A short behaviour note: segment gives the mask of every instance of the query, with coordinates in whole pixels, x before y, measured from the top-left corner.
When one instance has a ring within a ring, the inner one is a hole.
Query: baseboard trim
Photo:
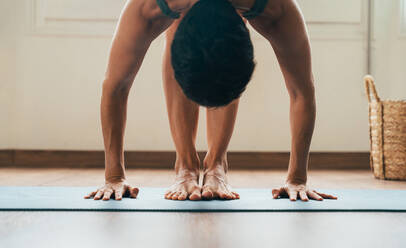
[[[29,168],[104,168],[104,151],[82,151],[60,150],[0,150],[0,167]],[[311,152],[309,160],[309,169],[327,169],[342,170],[369,169],[370,152]],[[234,152],[232,151],[228,153],[228,160],[231,169],[287,169],[289,161],[289,152]],[[173,169],[173,166],[176,156],[175,151],[127,151],[125,154],[126,168]],[[199,157],[203,160],[205,152],[199,152]]]

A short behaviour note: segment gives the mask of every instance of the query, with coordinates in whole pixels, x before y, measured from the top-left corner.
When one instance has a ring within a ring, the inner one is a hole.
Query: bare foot
[[[227,181],[226,171],[227,165],[223,166],[224,165],[218,165],[213,167],[208,166],[204,173],[203,177],[202,198],[207,200],[216,199],[232,200],[240,198],[239,193],[233,192],[230,186]]]
[[[177,165],[176,166],[177,168],[181,167],[180,169],[176,169],[176,174],[175,183],[169,188],[165,194],[165,199],[176,200],[201,200],[201,189],[199,185],[199,166],[195,169],[190,169]]]

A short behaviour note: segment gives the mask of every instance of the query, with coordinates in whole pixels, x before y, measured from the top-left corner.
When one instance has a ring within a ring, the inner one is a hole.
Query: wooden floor
[[[149,247],[182,248],[219,247],[223,248],[234,247],[362,247],[406,247],[406,213],[343,212],[322,212],[316,213],[291,212],[245,213],[176,213],[154,212],[36,212],[16,211],[14,212],[0,212],[0,247],[12,248],[17,247],[53,247],[69,248],[76,247]],[[103,170],[37,169],[18,169],[0,168],[0,185],[73,186],[99,186],[103,181]],[[320,188],[331,189],[337,188],[372,189],[406,189],[406,182],[375,180],[369,171],[330,171],[311,171],[309,181],[316,189]],[[276,187],[283,183],[286,171],[230,171],[230,181],[233,187]],[[141,187],[168,187],[173,180],[173,172],[166,170],[129,170],[128,175],[129,181],[134,185]]]
[[[0,168],[0,186],[12,185],[17,186],[101,186],[104,180],[104,171],[101,169],[26,169]],[[406,181],[388,181],[375,179],[370,171],[366,170],[317,170],[309,172],[309,185],[318,188],[332,189],[337,188],[346,189],[350,188],[355,189],[406,189]],[[231,170],[229,173],[229,181],[233,187],[248,187],[256,188],[277,187],[283,184],[286,175],[286,171],[280,170]],[[126,171],[128,180],[133,186],[146,187],[167,187],[173,183],[175,173],[171,170],[141,170],[131,169]]]

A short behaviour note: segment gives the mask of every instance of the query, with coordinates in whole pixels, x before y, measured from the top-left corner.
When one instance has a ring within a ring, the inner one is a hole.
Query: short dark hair
[[[171,60],[174,71],[175,77],[184,93],[188,98],[202,106],[211,107],[219,107],[227,105],[241,96],[250,80],[255,67],[253,47],[249,32],[241,17],[228,0],[200,0],[188,11],[181,22],[175,34],[171,49]]]

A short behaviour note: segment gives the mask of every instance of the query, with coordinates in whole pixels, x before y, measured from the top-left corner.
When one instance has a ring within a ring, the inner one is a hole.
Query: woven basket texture
[[[381,100],[378,95],[375,86],[373,77],[368,75],[364,79],[366,92],[369,104],[369,124],[370,146],[370,165],[375,177],[381,179],[402,180],[406,180],[406,101],[401,100],[397,101],[389,100]]]

